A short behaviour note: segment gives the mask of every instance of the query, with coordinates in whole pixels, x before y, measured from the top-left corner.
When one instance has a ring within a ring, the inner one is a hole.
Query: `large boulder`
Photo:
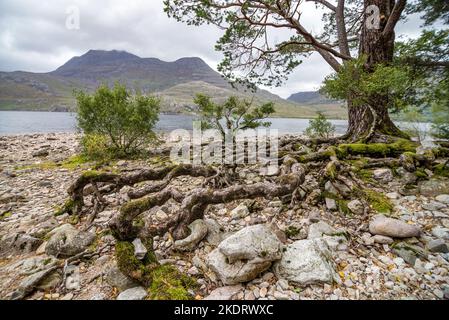
[[[70,224],[65,224],[53,230],[49,233],[50,238],[45,248],[45,252],[49,255],[60,257],[64,258],[73,256],[78,254],[86,250],[91,243],[95,240],[95,234],[78,230]]]
[[[14,233],[6,237],[0,241],[0,256],[12,254],[27,254],[32,252],[36,250],[40,246],[43,241],[42,240],[25,234],[18,233]]]
[[[432,197],[442,194],[449,194],[449,180],[447,179],[443,179],[435,178],[426,181],[422,181],[418,183],[419,191],[422,195]]]
[[[209,266],[219,277],[225,285],[232,285],[253,280],[261,273],[266,270],[271,266],[272,262],[280,259],[282,255],[282,243],[268,225],[253,225],[245,228],[224,240],[219,246],[208,255],[207,261]]]
[[[260,224],[247,227],[243,229],[221,242],[218,247],[221,253],[225,255],[230,263],[240,260],[252,260],[258,258],[268,261],[273,261],[281,258],[282,250],[282,244],[272,229],[266,225]]]
[[[400,220],[395,219],[386,217],[382,215],[376,215],[369,225],[369,230],[371,234],[376,235],[381,235],[396,238],[403,238],[418,237],[421,232],[420,228],[417,226],[408,224]]]
[[[315,239],[311,240],[303,240],[297,241],[287,247],[282,257],[282,259],[274,264],[274,271],[277,277],[302,285],[306,285],[320,283],[331,283],[338,280],[332,264],[332,255],[326,243],[323,239]]]
[[[174,244],[174,248],[181,251],[189,251],[194,250],[200,241],[207,235],[208,231],[208,226],[203,220],[199,219],[191,223],[189,226],[190,231],[191,231],[189,236],[181,240],[177,240]]]
[[[393,179],[393,174],[391,170],[392,169],[384,168],[380,168],[382,169],[377,169],[373,171],[373,178],[383,183],[387,183],[392,181]]]

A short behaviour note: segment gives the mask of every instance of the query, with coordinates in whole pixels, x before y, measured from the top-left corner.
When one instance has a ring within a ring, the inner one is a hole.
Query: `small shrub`
[[[87,134],[82,137],[81,142],[82,149],[84,155],[90,159],[100,161],[104,161],[113,157],[113,148],[110,147],[108,140],[105,135],[91,134]]]
[[[335,126],[329,121],[327,119],[323,113],[322,112],[318,112],[318,117],[309,121],[309,125],[306,129],[304,133],[305,133],[305,135],[311,138],[317,138],[326,139],[332,137],[335,132]]]
[[[91,95],[81,91],[75,92],[78,110],[78,126],[83,132],[86,135],[82,142],[85,154],[90,155],[95,158],[100,158],[108,156],[121,157],[127,157],[141,152],[149,143],[155,139],[155,135],[153,129],[157,121],[160,108],[160,99],[150,96],[145,96],[140,94],[132,95],[131,91],[124,86],[117,83],[112,89],[105,85],[100,86],[95,93]]]

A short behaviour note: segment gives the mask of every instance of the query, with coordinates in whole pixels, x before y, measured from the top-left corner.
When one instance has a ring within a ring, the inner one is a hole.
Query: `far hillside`
[[[333,118],[345,118],[346,110],[339,105],[330,103],[320,103],[314,104],[291,101],[286,100],[265,90],[259,89],[254,93],[242,88],[238,90],[233,88],[215,71],[200,58],[196,57],[185,57],[169,63],[156,58],[142,58],[124,51],[114,51],[91,50],[79,57],[74,57],[54,71],[46,73],[35,73],[19,71],[13,72],[0,72],[0,110],[18,110],[71,111],[75,110],[75,101],[72,94],[74,89],[80,89],[92,92],[102,83],[112,84],[118,81],[132,88],[148,94],[156,94],[162,97],[164,101],[162,111],[168,113],[191,113],[196,111],[192,100],[196,93],[205,93],[218,100],[223,99],[231,95],[246,97],[250,99],[254,96],[255,101],[262,102],[273,101],[276,105],[276,117],[292,117],[307,118],[314,117],[317,111],[323,111],[326,116]]]

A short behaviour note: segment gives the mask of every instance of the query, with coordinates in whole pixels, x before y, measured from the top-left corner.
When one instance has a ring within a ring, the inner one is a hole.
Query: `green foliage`
[[[405,109],[403,113],[402,120],[408,123],[405,126],[404,132],[405,132],[412,137],[418,138],[417,139],[420,144],[425,139],[427,135],[427,131],[422,127],[422,123],[425,122],[426,118],[423,114],[418,108],[414,106],[410,106]]]
[[[403,67],[398,67],[381,64],[377,64],[374,69],[369,71],[365,69],[366,58],[362,56],[346,63],[338,72],[332,74],[325,78],[321,91],[331,98],[341,100],[350,100],[354,106],[369,105],[376,105],[376,98],[380,96],[389,96],[389,108],[396,110],[400,109],[404,107],[403,98],[410,86],[407,69]]]
[[[79,128],[87,135],[82,144],[87,155],[91,154],[94,157],[102,157],[108,154],[111,154],[117,157],[124,157],[141,152],[144,147],[155,138],[153,129],[158,119],[160,99],[150,96],[145,96],[138,94],[134,95],[124,86],[117,83],[112,89],[105,85],[100,86],[94,94],[90,95],[82,91],[75,92],[77,101],[78,113],[77,119]],[[94,146],[97,142],[99,146]]]
[[[81,139],[81,144],[83,152],[83,155],[93,160],[100,161],[105,161],[114,157],[114,148],[110,147],[109,139],[105,135],[95,134],[85,134]]]
[[[397,42],[395,49],[395,55],[394,64],[399,67],[406,65],[409,88],[403,98],[405,104],[411,105],[423,111],[429,107],[439,109],[449,106],[449,68],[447,52],[449,51],[449,30],[442,30],[424,30],[418,38],[409,40],[404,42]]]
[[[327,120],[323,113],[319,112],[318,111],[318,115],[316,118],[309,121],[309,125],[306,129],[304,133],[309,137],[312,138],[319,138],[326,139],[332,137],[335,132],[335,127],[331,122]]]
[[[447,163],[443,164],[439,164],[434,167],[434,174],[437,176],[445,177],[449,178],[449,164]]]
[[[441,21],[446,24],[449,24],[449,2],[446,0],[413,0],[407,5],[406,12],[410,14],[419,13],[424,21],[424,25],[429,25],[439,21]]]
[[[432,108],[432,115],[433,119],[432,130],[432,135],[437,138],[445,139],[449,139],[449,100],[447,104],[443,104],[437,105],[435,104]]]
[[[263,120],[275,112],[273,103],[266,103],[257,107],[253,106],[253,101],[250,101],[233,96],[229,97],[223,104],[219,104],[212,101],[211,97],[201,94],[197,94],[194,102],[198,105],[202,129],[208,129],[213,128],[219,130],[223,137],[227,134],[234,136],[239,130],[254,129],[262,126],[267,127],[271,125],[271,123]]]

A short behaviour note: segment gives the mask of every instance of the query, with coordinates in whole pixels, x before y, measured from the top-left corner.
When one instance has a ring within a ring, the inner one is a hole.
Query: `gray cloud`
[[[46,72],[54,70],[72,57],[81,55],[91,49],[113,50],[111,49],[125,50],[143,57],[156,57],[170,62],[184,56],[197,56],[203,58],[213,69],[221,59],[221,54],[214,51],[214,46],[222,31],[210,26],[188,26],[167,17],[162,9],[162,0],[98,0],[94,1],[82,0],[1,0],[0,5],[0,70],[5,71],[22,70],[36,72]],[[293,92],[318,89],[324,77],[332,71],[319,55],[314,54],[297,68],[283,87],[269,89],[274,93],[287,97]],[[309,4],[304,14],[305,24],[315,33],[320,30],[319,11]],[[67,17],[66,9],[71,6],[77,6],[80,11],[80,30],[68,30],[65,25]],[[419,23],[417,17],[412,17],[408,22],[399,27],[400,32],[409,36],[416,36],[419,32]],[[288,36],[284,32],[277,37]]]

